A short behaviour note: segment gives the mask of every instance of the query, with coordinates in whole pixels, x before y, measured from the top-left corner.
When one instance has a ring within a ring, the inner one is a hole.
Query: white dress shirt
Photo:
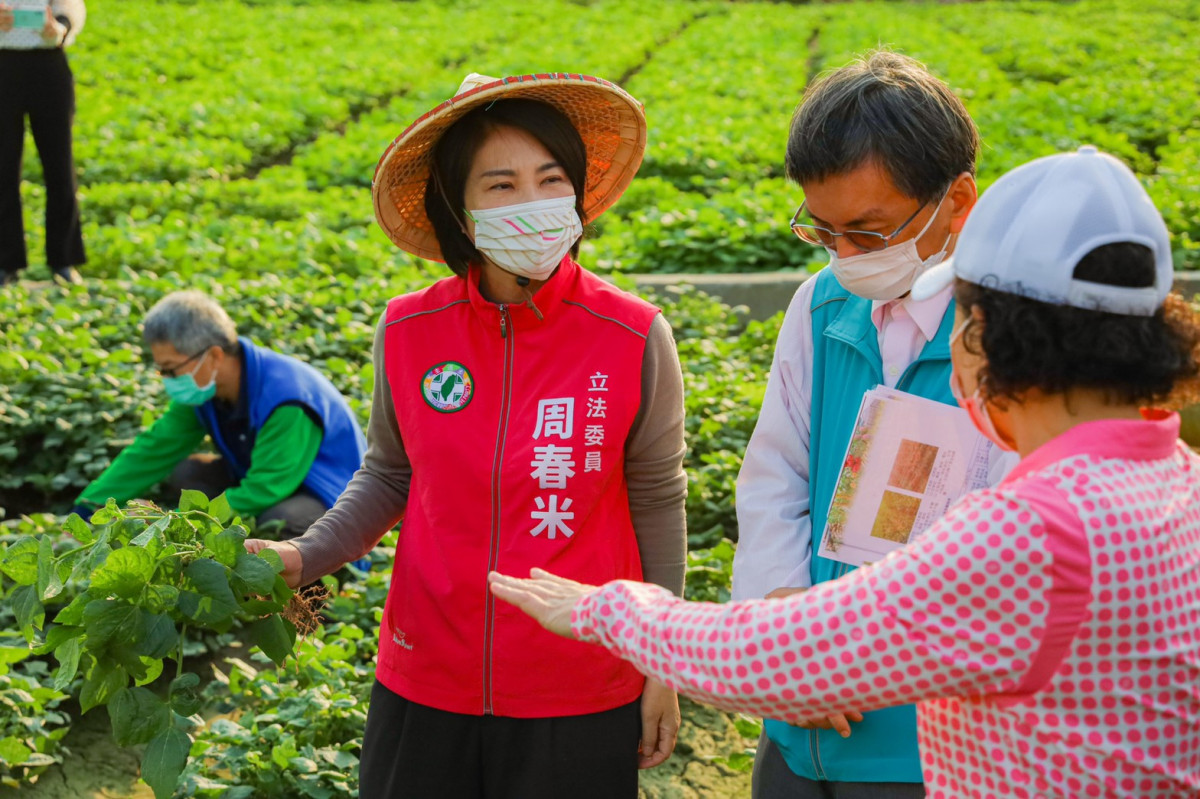
[[[779,587],[809,587],[812,535],[809,511],[809,458],[813,348],[810,306],[816,280],[810,278],[797,289],[782,322],[760,415],[748,445],[737,481],[736,506],[740,535],[733,566],[733,600],[759,598]],[[952,286],[920,303],[907,296],[898,300],[873,303],[872,320],[878,331],[885,385],[893,388],[925,344],[935,336],[952,296]]]

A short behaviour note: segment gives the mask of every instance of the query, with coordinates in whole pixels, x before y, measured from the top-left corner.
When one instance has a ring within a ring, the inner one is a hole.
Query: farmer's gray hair
[[[191,356],[216,346],[231,354],[237,351],[237,334],[235,325],[224,309],[208,295],[196,290],[173,292],[160,299],[144,318],[143,337],[147,345],[164,342],[170,344],[183,355]]]
[[[810,86],[792,121],[785,163],[788,178],[800,184],[846,174],[871,161],[886,171],[899,191],[922,202],[935,201],[962,172],[974,174],[980,141],[977,130],[962,101],[921,63],[907,56],[883,48],[832,72]]]

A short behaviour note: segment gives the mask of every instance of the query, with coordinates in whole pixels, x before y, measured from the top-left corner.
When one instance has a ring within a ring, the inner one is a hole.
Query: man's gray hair
[[[192,356],[217,345],[230,354],[237,351],[237,334],[235,325],[224,309],[208,295],[196,290],[173,292],[159,300],[146,316],[144,322],[143,337],[147,345],[165,342],[170,344],[183,355]]]

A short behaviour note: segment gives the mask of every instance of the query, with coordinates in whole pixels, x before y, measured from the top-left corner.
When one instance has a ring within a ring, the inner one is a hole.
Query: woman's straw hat
[[[641,165],[648,132],[641,103],[619,87],[598,77],[566,73],[533,74],[496,79],[472,73],[465,79],[455,96],[420,117],[393,141],[378,163],[373,180],[372,193],[377,220],[390,239],[405,251],[430,260],[444,261],[432,224],[425,213],[424,198],[434,145],[446,130],[469,111],[500,99],[524,98],[541,101],[558,109],[571,121],[583,140],[587,156],[587,175],[583,199],[584,223],[594,220],[620,197]]]

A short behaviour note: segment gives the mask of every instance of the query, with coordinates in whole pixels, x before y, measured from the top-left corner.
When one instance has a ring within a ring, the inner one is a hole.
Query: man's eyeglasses
[[[165,368],[161,367],[156,367],[161,375],[166,378],[173,378],[178,376],[180,369],[205,354],[208,350],[206,349],[188,358],[184,361],[172,367]]]
[[[790,227],[797,237],[806,243],[826,247],[832,250],[837,247],[836,238],[843,237],[858,250],[866,252],[882,250],[912,222],[929,203],[924,203],[906,220],[890,234],[886,235],[869,231],[849,230],[842,233],[838,233],[816,224],[807,210],[805,200],[799,207],[790,222]]]

